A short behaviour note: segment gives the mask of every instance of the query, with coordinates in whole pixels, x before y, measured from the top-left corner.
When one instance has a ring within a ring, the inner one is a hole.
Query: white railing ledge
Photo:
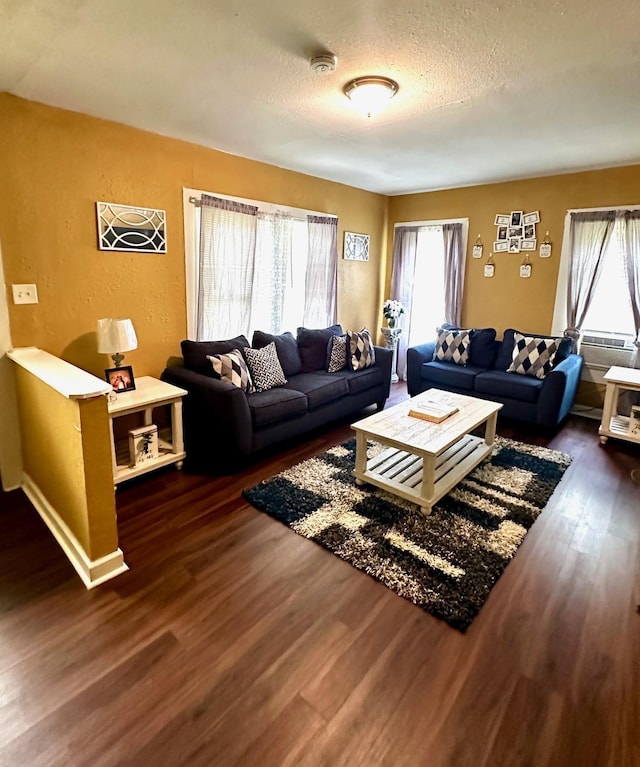
[[[14,362],[31,373],[58,392],[69,399],[85,399],[108,394],[111,390],[109,384],[97,377],[55,356],[36,347],[15,348],[7,352],[7,356]]]

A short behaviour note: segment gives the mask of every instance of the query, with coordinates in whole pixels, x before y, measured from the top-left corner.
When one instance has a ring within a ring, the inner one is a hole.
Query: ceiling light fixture
[[[353,79],[344,86],[344,93],[354,104],[357,108],[369,117],[382,111],[387,105],[390,100],[398,91],[398,83],[386,77],[376,76],[366,76]]]

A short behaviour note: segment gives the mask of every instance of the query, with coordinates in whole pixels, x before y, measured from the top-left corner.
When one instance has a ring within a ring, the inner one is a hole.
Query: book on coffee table
[[[447,405],[441,402],[429,401],[423,401],[413,405],[408,413],[411,416],[435,423],[441,422],[458,411],[458,407]]]

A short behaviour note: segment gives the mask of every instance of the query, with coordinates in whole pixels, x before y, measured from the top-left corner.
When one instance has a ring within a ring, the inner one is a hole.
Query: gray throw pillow
[[[258,349],[262,348],[273,342],[275,343],[277,354],[285,376],[288,378],[297,374],[301,371],[302,364],[298,348],[297,342],[292,333],[286,332],[276,335],[257,330],[253,333],[252,343],[252,347]]]

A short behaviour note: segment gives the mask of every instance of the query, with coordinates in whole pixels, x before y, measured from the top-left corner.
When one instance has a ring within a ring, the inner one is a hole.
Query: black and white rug
[[[529,445],[497,437],[492,458],[478,467],[433,508],[431,515],[425,516],[416,505],[371,486],[357,486],[352,473],[355,463],[355,439],[335,447],[245,491],[244,496],[255,507],[281,521],[297,533],[316,542],[428,612],[464,632],[485,602],[491,590],[522,542],[528,530],[542,511],[571,461],[570,456],[550,449]]]

